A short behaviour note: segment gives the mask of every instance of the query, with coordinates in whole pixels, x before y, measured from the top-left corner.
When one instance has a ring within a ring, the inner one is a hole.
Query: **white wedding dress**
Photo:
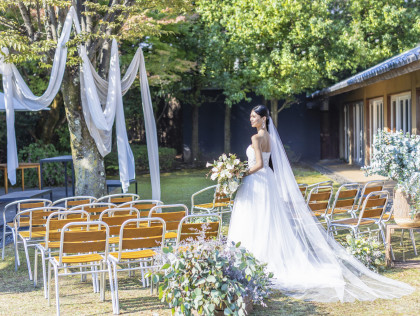
[[[347,253],[345,249],[332,238],[328,237],[324,229],[317,219],[312,216],[298,188],[277,131],[270,131],[270,141],[272,153],[263,152],[264,168],[245,178],[236,195],[229,229],[228,240],[238,242],[262,262],[267,263],[267,270],[274,273],[273,287],[288,295],[301,299],[324,302],[364,300],[373,300],[377,298],[397,298],[412,292],[414,288],[404,283],[384,277],[369,270],[361,263]],[[256,163],[255,152],[250,145],[246,151],[250,168]],[[269,167],[270,153],[273,161],[274,171]]]

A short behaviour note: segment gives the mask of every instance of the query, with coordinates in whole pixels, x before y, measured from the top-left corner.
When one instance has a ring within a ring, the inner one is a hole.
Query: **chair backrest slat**
[[[200,233],[202,231],[215,231],[217,232],[219,228],[219,222],[211,222],[207,223],[183,223],[182,227],[181,228],[181,233],[190,233],[192,234],[196,233]]]
[[[87,204],[91,203],[89,199],[82,199],[80,200],[71,200],[67,201],[67,207],[70,208],[76,206]]]
[[[20,206],[20,210],[33,208],[37,208],[45,206],[45,203],[43,202],[34,202],[32,203],[21,203]]]
[[[370,199],[366,201],[366,208],[374,207],[379,206],[383,206],[386,202],[387,199],[385,198],[370,198]]]
[[[309,205],[308,205],[312,211],[314,211],[325,210],[328,206],[328,201],[326,202],[321,202],[309,203]]]
[[[381,216],[381,215],[383,211],[383,207],[381,208],[365,209],[364,213],[363,214],[363,218],[373,218]]]
[[[149,248],[160,247],[162,242],[162,237],[161,235],[159,236],[151,237],[139,239],[123,239],[122,244],[122,249],[125,250],[143,248]]]
[[[155,213],[151,214],[152,216],[150,217],[157,217],[161,218],[166,221],[180,221],[186,214],[186,212],[184,211],[180,211],[178,212],[169,212]]]
[[[86,242],[64,242],[63,245],[63,252],[66,253],[75,253],[96,252],[100,252],[105,251],[106,243],[105,238],[104,236],[103,240],[92,241]]]
[[[206,239],[216,238],[218,236],[218,232],[207,232],[203,233],[199,233],[201,234],[195,233],[197,234],[182,234],[179,239],[179,242],[181,242],[185,240],[188,241],[192,241],[196,240],[201,237],[204,236],[205,240]]]
[[[360,191],[357,189],[353,189],[351,190],[341,190],[339,194],[339,198],[354,198],[358,195],[356,194]]]
[[[81,231],[77,231],[72,230],[68,231],[64,231],[64,243],[68,243],[85,242],[93,240],[105,240],[106,234],[107,233],[103,230],[97,230],[87,231],[85,230]]]
[[[124,238],[143,238],[156,236],[160,235],[161,236],[163,232],[163,226],[161,225],[157,225],[153,226],[144,226],[137,228],[131,228],[126,226],[124,230]],[[161,223],[156,223],[159,224]]]
[[[377,191],[381,191],[383,190],[383,186],[375,186],[371,187],[367,187],[364,191],[364,195],[366,195],[372,192]]]
[[[352,199],[345,199],[336,201],[335,207],[337,208],[352,207],[354,204],[354,198]]]

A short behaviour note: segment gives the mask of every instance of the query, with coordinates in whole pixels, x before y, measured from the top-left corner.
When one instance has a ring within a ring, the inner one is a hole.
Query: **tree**
[[[18,64],[30,61],[36,61],[40,68],[51,68],[51,61],[69,6],[74,6],[82,27],[82,34],[74,35],[68,43],[68,59],[61,89],[64,104],[71,138],[71,146],[76,178],[76,195],[85,195],[102,196],[105,192],[105,171],[103,159],[99,153],[94,142],[87,129],[81,109],[79,71],[80,58],[77,54],[77,46],[83,42],[87,48],[89,58],[97,68],[99,74],[105,79],[109,67],[110,43],[111,39],[116,38],[121,41],[141,38],[145,36],[158,35],[161,31],[161,23],[172,23],[177,15],[189,8],[189,0],[135,0],[85,1],[81,0],[63,1],[50,0],[46,1],[19,1],[3,0],[0,4],[0,24],[3,30],[0,34],[0,46],[9,48],[12,54],[6,60]]]
[[[200,0],[200,13],[209,30],[219,29],[227,41],[227,45],[235,48],[236,59],[233,68],[222,70],[226,72],[240,74],[246,84],[242,85],[270,100],[273,120],[276,124],[278,112],[292,103],[295,95],[315,90],[376,63],[384,59],[416,45],[420,34],[420,9],[416,1],[394,0],[350,0],[346,1],[336,0],[318,0],[308,1],[304,0],[284,1],[258,0]],[[285,100],[279,109],[277,100]],[[222,69],[215,67],[219,73]]]

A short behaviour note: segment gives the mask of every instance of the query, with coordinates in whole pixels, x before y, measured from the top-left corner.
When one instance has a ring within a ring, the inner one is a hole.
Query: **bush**
[[[18,156],[19,162],[31,162],[36,163],[40,161],[40,159],[53,157],[61,155],[60,154],[53,144],[45,144],[41,141],[38,141],[27,146],[23,148],[19,151]],[[44,185],[49,186],[63,184],[64,180],[64,168],[61,163],[59,167],[54,163],[43,164],[43,173]],[[25,186],[32,187],[38,186],[38,177],[36,169],[26,169],[25,172]],[[68,174],[71,174],[71,169],[68,165]],[[22,181],[18,175],[17,183],[18,182]]]
[[[162,265],[161,270],[153,275],[152,279],[155,283],[159,282],[159,297],[162,302],[166,301],[177,315],[191,315],[194,310],[200,314],[213,315],[217,309],[223,309],[225,315],[246,315],[247,300],[251,303],[265,305],[263,300],[271,293],[270,286],[270,279],[274,275],[266,272],[266,265],[258,262],[252,254],[238,244],[229,244],[224,241],[206,240],[203,234],[197,242],[182,243],[176,248],[171,247],[165,248],[156,257],[157,262]]]
[[[149,170],[149,165],[147,149],[147,145],[133,145],[132,143],[131,147],[134,156],[136,172],[140,172],[144,171]],[[159,162],[161,170],[169,170],[174,168],[175,162],[176,150],[173,148],[159,147]],[[118,160],[118,153],[116,152],[112,152],[105,157],[105,164],[106,170],[108,174],[117,174],[119,169]]]

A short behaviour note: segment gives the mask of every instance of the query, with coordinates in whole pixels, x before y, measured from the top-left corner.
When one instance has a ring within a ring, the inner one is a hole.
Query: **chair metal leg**
[[[409,229],[409,233],[412,243],[414,251],[415,256],[419,255],[418,254],[417,252],[415,240],[414,231],[413,229]]]
[[[29,279],[32,281],[33,280],[31,267],[29,255],[28,247],[27,243],[25,239],[23,239],[23,241],[25,253],[27,265],[29,275]]]
[[[35,247],[34,262],[34,274],[33,279],[34,287],[38,286],[37,285],[38,269],[38,251],[37,247]]]
[[[117,266],[115,262],[113,262],[112,265],[113,265],[114,283],[114,291],[115,305],[115,309],[114,314],[118,314],[120,313],[119,308],[119,304],[118,287],[117,269]]]
[[[99,280],[100,278],[100,299],[102,302],[105,301],[105,273],[103,272],[104,268],[104,263],[102,262],[100,263],[100,267],[99,269],[101,270]]]
[[[59,290],[58,273],[58,269],[56,265],[54,265],[55,282],[56,298],[56,312],[57,316],[61,315],[60,314],[60,309],[59,294]]]
[[[5,221],[4,220],[3,227],[3,232],[2,247],[2,260],[4,260],[5,254],[5,246],[6,230],[6,226],[7,226]]]
[[[52,262],[48,261],[48,288],[47,290],[48,306],[51,306],[51,263]]]
[[[105,264],[107,264],[107,267],[109,276],[109,280],[111,295],[112,304],[113,310],[113,314],[116,314],[115,296],[114,286],[114,282],[112,274],[112,269],[111,264],[109,261]]]
[[[41,251],[41,259],[43,275],[44,294],[44,295],[47,300],[48,293],[47,295],[47,277],[46,264],[46,260],[44,251]]]

